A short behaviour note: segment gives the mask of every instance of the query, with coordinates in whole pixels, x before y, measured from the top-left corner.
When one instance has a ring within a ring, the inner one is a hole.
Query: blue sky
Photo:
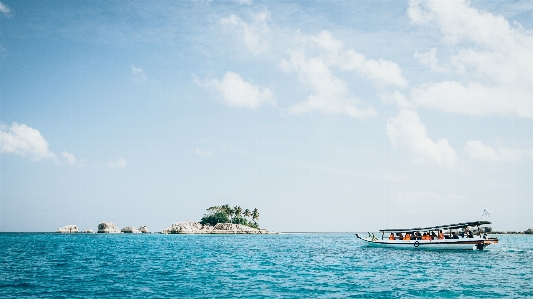
[[[492,211],[493,228],[505,230],[524,230],[532,226],[533,98],[533,5],[525,1],[303,1],[181,1],[177,2],[121,1],[0,1],[0,231],[52,231],[69,223],[93,231],[100,222],[114,221],[121,227],[146,225],[155,232],[183,220],[199,220],[208,206],[227,204],[259,209],[261,226],[275,231],[364,231],[390,227],[427,226],[459,221],[477,221],[485,207]]]

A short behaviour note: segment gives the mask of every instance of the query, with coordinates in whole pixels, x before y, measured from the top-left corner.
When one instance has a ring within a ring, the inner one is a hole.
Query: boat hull
[[[394,248],[400,249],[423,250],[482,250],[488,246],[488,245],[498,243],[498,239],[493,238],[488,239],[478,238],[445,239],[441,240],[384,240],[374,240],[366,238],[357,237],[366,245],[371,247]]]

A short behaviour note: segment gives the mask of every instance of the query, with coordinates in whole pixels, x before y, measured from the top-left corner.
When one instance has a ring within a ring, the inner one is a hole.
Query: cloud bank
[[[409,110],[402,110],[397,117],[387,119],[387,134],[393,146],[402,148],[410,155],[412,162],[421,164],[430,163],[445,166],[452,167],[456,165],[458,161],[457,155],[453,148],[448,143],[448,141],[445,137],[434,142],[429,138],[425,127],[421,122],[416,112]]]
[[[36,161],[49,159],[56,160],[55,154],[49,150],[48,143],[41,135],[39,131],[24,124],[20,124],[13,122],[11,126],[1,125],[0,128],[0,153],[10,153],[28,157],[33,160]]]
[[[533,104],[531,100],[533,76],[533,32],[524,29],[516,22],[512,25],[501,16],[478,10],[470,6],[470,1],[417,1],[412,0],[409,4],[408,14],[413,24],[437,28],[445,45],[453,46],[454,50],[447,65],[439,65],[436,55],[437,49],[433,48],[427,53],[415,53],[415,58],[421,63],[427,65],[433,70],[448,69],[458,75],[458,80],[451,80],[423,84],[411,90],[409,102],[398,103],[405,108],[420,106],[451,113],[462,113],[476,115],[516,115],[527,118],[533,118]]]
[[[222,80],[213,79],[204,83],[198,83],[201,85],[207,87],[214,87],[219,93],[221,98],[221,102],[232,107],[243,107],[253,109],[257,109],[260,105],[265,104],[276,105],[272,91],[268,88],[262,88],[256,85],[246,82],[237,74],[233,72],[226,72],[226,73]]]

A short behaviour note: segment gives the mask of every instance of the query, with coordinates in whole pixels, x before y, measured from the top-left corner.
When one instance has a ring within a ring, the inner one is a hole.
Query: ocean
[[[314,233],[267,235],[171,235],[149,234],[76,234],[34,233],[0,233],[0,297],[5,298],[212,298],[493,298],[533,297],[533,235],[500,235],[500,244],[489,246],[485,251],[440,251],[408,250],[364,247],[358,243],[353,233]]]

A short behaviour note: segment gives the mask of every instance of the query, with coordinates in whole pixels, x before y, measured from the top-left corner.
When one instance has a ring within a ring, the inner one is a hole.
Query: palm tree
[[[251,213],[249,209],[245,209],[243,213],[244,218],[245,217],[247,217],[251,216]]]
[[[221,206],[221,210],[225,213],[226,213],[226,214],[230,220],[231,223],[231,219],[233,215],[233,209],[227,204],[223,204],[225,205]]]
[[[237,219],[241,218],[242,210],[243,209],[239,206],[235,206],[233,209],[233,212],[235,216]]]
[[[252,210],[252,215],[251,215],[253,220],[254,220],[255,223],[257,219],[258,220],[260,215],[257,208],[254,208],[253,212]]]
[[[210,215],[212,215],[220,211],[221,209],[221,207],[219,206],[214,206],[207,209],[207,211],[208,211]]]

